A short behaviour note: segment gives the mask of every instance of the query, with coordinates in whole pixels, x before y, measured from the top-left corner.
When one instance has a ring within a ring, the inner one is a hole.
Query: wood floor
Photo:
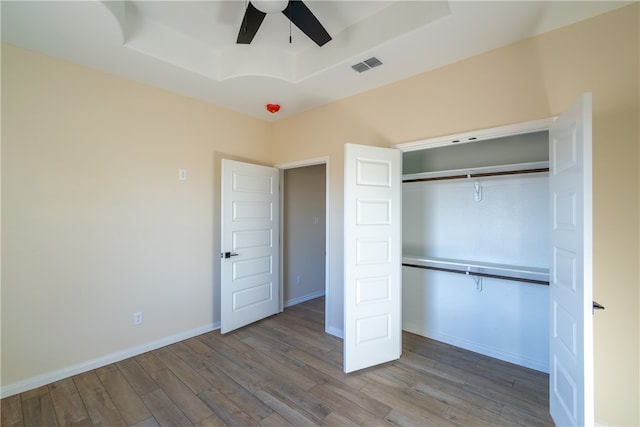
[[[324,299],[320,298],[286,309],[283,313],[224,336],[215,331],[20,394],[2,400],[2,426],[311,426],[454,426],[532,426],[553,425],[548,413],[548,375],[476,354],[408,333],[403,336],[403,356],[397,361],[348,375],[342,373],[342,341],[324,333]]]

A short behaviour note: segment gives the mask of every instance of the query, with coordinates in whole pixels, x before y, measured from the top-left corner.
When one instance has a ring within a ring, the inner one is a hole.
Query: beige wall
[[[322,156],[331,157],[330,244],[330,327],[342,329],[342,219],[343,147],[346,142],[385,146],[432,137],[550,117],[561,113],[581,92],[593,92],[594,197],[594,297],[607,308],[595,315],[596,421],[606,425],[639,425],[640,306],[640,283],[638,267],[640,252],[637,237],[640,233],[639,118],[639,8],[637,3],[599,17],[499,49],[278,122],[273,127],[273,158],[275,162],[288,162]]]
[[[170,337],[212,327],[219,319],[218,228],[213,225],[219,209],[216,200],[220,157],[231,157],[270,163],[270,124],[190,99],[3,44],[2,55],[2,386],[13,385]],[[131,324],[134,311],[144,312],[144,323],[138,327]],[[178,181],[178,169],[187,168],[188,180]]]

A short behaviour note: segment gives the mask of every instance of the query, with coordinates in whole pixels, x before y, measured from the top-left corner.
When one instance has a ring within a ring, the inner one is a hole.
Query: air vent
[[[370,69],[371,68],[376,67],[380,65],[382,65],[382,63],[378,58],[374,57],[368,59],[353,65],[352,66],[353,69],[360,73],[361,73]]]
[[[368,70],[369,68],[367,65],[362,62],[361,62],[354,65],[352,65],[352,68],[358,72],[361,73]]]
[[[365,64],[371,68],[381,65],[382,65],[382,62],[377,58],[375,56],[364,61]]]

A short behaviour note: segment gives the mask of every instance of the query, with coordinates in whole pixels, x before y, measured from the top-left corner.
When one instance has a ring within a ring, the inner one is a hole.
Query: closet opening
[[[549,164],[549,131],[540,129],[492,138],[479,138],[472,135],[439,142],[436,147],[403,152],[403,329],[436,340],[540,371],[549,373],[549,275],[550,253]]]

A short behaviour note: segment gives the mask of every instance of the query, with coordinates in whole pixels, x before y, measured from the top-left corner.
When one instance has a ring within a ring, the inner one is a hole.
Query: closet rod
[[[454,273],[468,275],[499,279],[524,282],[541,285],[549,285],[548,281],[533,279],[500,275],[491,274],[478,272],[473,272],[464,270],[460,270],[438,267],[419,265],[415,264],[403,263],[402,265],[407,267],[411,267],[424,269],[441,271]]]
[[[409,179],[403,180],[403,183],[416,182],[420,182],[442,180],[456,179],[473,178],[496,176],[510,175],[521,174],[533,173],[548,172],[550,168],[537,168],[533,169],[528,169],[508,171],[488,172],[479,173],[475,173],[437,177],[430,177]]]

